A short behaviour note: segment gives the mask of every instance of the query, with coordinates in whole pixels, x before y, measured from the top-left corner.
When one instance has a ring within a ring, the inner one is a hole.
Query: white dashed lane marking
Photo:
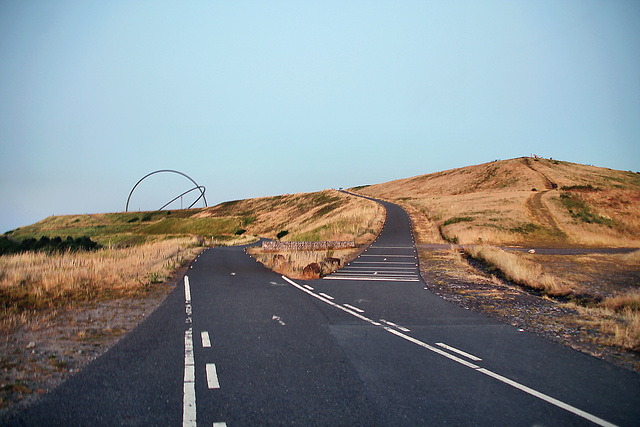
[[[443,343],[437,343],[435,344],[450,351],[454,352],[467,358],[474,361],[482,361],[482,359],[463,351]]]
[[[319,295],[324,296],[322,297],[329,299],[329,300],[333,300],[335,299],[331,296],[327,294],[320,292]]]
[[[406,328],[396,324],[396,323],[391,322],[384,319],[380,319],[381,322],[393,327],[394,327],[404,332],[410,332],[410,329]]]
[[[364,313],[364,310],[361,309],[357,307],[353,306],[349,304],[344,304],[345,307],[355,311],[359,313]]]
[[[208,388],[211,389],[219,389],[220,387],[217,374],[216,365],[214,364],[206,364],[206,372]]]
[[[201,336],[202,344],[203,348],[209,348],[211,347],[210,336],[209,338],[209,333],[205,331],[206,332],[201,332]]]
[[[437,347],[428,344],[390,327],[386,326],[362,315],[355,311],[344,306],[337,304],[321,295],[313,292],[298,284],[285,276],[282,276],[283,279],[298,289],[326,303],[368,323],[375,326],[381,326],[388,332],[396,336],[446,358],[492,378],[523,392],[535,397],[592,422],[598,425],[609,427],[615,425],[601,418],[526,386],[508,378],[460,358]],[[464,357],[473,356],[465,352]],[[462,356],[460,349],[456,353]],[[388,325],[394,323],[383,321]]]

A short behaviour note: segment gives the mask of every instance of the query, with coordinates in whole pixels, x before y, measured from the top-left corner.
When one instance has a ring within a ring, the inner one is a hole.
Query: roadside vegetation
[[[126,248],[104,248],[92,251],[42,252],[30,252],[0,256],[0,330],[7,332],[51,310],[73,307],[106,299],[139,297],[145,295],[153,289],[154,285],[161,283],[186,262],[191,260],[201,249],[197,240],[193,238],[183,238],[146,243]]]
[[[276,198],[256,199],[237,202],[233,207],[240,210],[259,207],[265,214],[256,216],[249,229],[263,237],[285,241],[355,241],[356,248],[347,250],[301,251],[265,251],[259,247],[249,248],[247,252],[270,269],[293,278],[310,279],[325,275],[336,269],[356,256],[362,246],[371,243],[379,233],[385,221],[385,211],[379,204],[371,201],[331,190],[322,192],[309,195],[289,195]],[[330,257],[340,261],[327,262]],[[312,264],[316,264],[311,272],[308,267]],[[217,208],[226,208],[223,204]]]
[[[516,253],[505,251],[495,247],[487,246],[471,246],[465,247],[465,252],[474,259],[482,261],[488,266],[490,271],[504,279],[533,290],[540,291],[549,296],[556,297],[564,297],[572,294],[572,285],[571,283],[545,271],[541,265],[535,263]]]
[[[37,251],[42,252],[86,251],[98,249],[101,246],[86,236],[75,238],[69,236],[64,240],[58,236],[51,239],[43,235],[38,241],[34,238],[30,238],[19,241],[11,240],[4,236],[0,236],[0,255],[12,254]]]
[[[466,254],[472,258],[483,262],[490,272],[500,278],[537,292],[546,297],[552,298],[562,305],[578,310],[584,316],[584,323],[600,331],[600,339],[608,344],[640,353],[640,290],[637,280],[640,275],[640,250],[629,254],[580,256],[560,255],[555,257],[509,252],[494,247],[482,246],[465,247]],[[604,281],[620,269],[626,270],[613,283]],[[594,272],[594,264],[600,271]],[[596,287],[589,283],[600,283]]]
[[[265,251],[258,247],[252,247],[247,250],[247,252],[268,268],[281,274],[294,279],[309,280],[316,279],[331,273],[344,265],[354,259],[361,250],[360,248],[352,249],[326,250],[318,251]]]
[[[355,240],[359,244],[376,237],[379,222],[384,220],[384,209],[374,202],[333,190],[325,190],[317,193],[304,193],[226,202],[201,212],[196,216],[209,217],[233,217],[238,223],[238,228],[245,229],[244,234],[253,235],[269,239],[287,241],[340,241]]]

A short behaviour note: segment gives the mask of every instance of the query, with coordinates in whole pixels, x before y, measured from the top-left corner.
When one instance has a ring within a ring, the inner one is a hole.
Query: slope
[[[460,168],[358,188],[356,190],[362,194],[395,202],[419,211],[421,215],[436,226],[444,239],[462,244],[487,243],[498,245],[541,245],[638,246],[640,242],[640,174],[590,166],[555,160],[535,158],[517,158]]]

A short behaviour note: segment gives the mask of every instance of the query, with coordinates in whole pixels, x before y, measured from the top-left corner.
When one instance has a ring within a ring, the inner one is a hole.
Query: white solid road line
[[[391,278],[368,276],[369,277],[346,276],[335,276],[332,275],[323,277],[323,280],[343,280],[366,281],[383,281],[406,282],[418,282],[421,281],[417,278]]]
[[[204,331],[205,332],[201,332],[201,336],[202,344],[203,348],[210,348],[211,346],[211,344],[209,334],[208,332]]]
[[[375,326],[380,326],[390,333],[426,349],[472,369],[478,372],[491,377],[530,395],[545,401],[557,407],[565,410],[590,421],[598,425],[606,427],[613,427],[615,425],[600,418],[542,393],[528,387],[517,382],[474,364],[438,348],[425,343],[404,333],[383,325],[356,312],[327,299],[304,288],[285,276],[281,277],[293,286],[326,303],[350,314]]]
[[[403,266],[401,265],[397,266],[394,264],[388,264],[375,267],[370,265],[366,265],[361,267],[356,265],[350,265],[340,270],[336,271],[336,274],[338,271],[359,270],[378,270],[378,271],[382,270],[397,271],[416,271],[416,267],[415,264]]]
[[[220,385],[218,379],[216,368],[215,364],[206,364],[206,372],[208,387],[210,389],[219,389]]]
[[[183,394],[183,427],[196,427],[196,407],[195,384],[195,366],[193,346],[193,330],[191,324],[191,297],[188,276],[184,276],[185,308],[187,314],[186,321],[190,326],[185,332],[184,343],[184,371]]]
[[[455,348],[443,343],[436,343],[436,345],[461,355],[471,360],[476,361],[482,361],[482,359],[470,354],[456,348]]]
[[[187,383],[194,383],[195,381],[195,366],[191,365],[187,365],[185,366],[184,375],[184,382]]]
[[[319,295],[324,296],[322,297],[329,299],[329,300],[333,300],[335,299],[331,296],[327,294],[320,292]]]
[[[370,249],[412,249],[413,251],[414,247],[412,246],[377,246],[373,245],[368,248]]]
[[[379,261],[381,262],[369,261],[353,261],[350,263],[346,265],[363,264],[373,264],[394,265],[398,265],[402,264],[411,265],[418,265],[414,262],[401,262],[397,261],[391,262],[387,262]]]
[[[584,411],[544,394],[498,374],[483,368],[480,368],[476,370],[482,373],[522,391],[558,407],[588,420],[598,425],[605,427],[615,427],[616,425]]]
[[[364,254],[360,256],[373,257],[387,257],[406,258],[416,258],[415,255],[386,255],[368,254]]]

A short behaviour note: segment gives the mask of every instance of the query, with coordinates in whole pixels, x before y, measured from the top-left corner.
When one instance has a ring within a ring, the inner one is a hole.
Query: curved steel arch
[[[199,200],[203,198],[205,191],[206,193],[206,188],[203,186],[196,186],[198,187],[194,187],[187,191],[177,196],[173,199],[164,205],[159,209],[157,210],[161,210],[175,201],[181,197],[193,191],[198,190],[201,192],[200,196],[186,209],[189,209],[195,205]],[[205,204],[206,206],[206,201]]]
[[[188,208],[191,208],[201,197],[204,201],[205,207],[207,207],[207,204],[205,194],[205,187],[198,185],[192,178],[185,174],[181,172],[174,170],[168,170],[164,169],[154,171],[146,175],[137,182],[134,186],[129,194],[126,205],[125,212],[128,212],[128,210],[130,199],[133,193],[139,184],[144,180],[150,176],[160,173],[175,173],[185,177],[193,183],[195,187],[188,191],[182,194],[163,206],[163,208],[180,197],[194,190],[199,190],[201,194],[196,201]]]

